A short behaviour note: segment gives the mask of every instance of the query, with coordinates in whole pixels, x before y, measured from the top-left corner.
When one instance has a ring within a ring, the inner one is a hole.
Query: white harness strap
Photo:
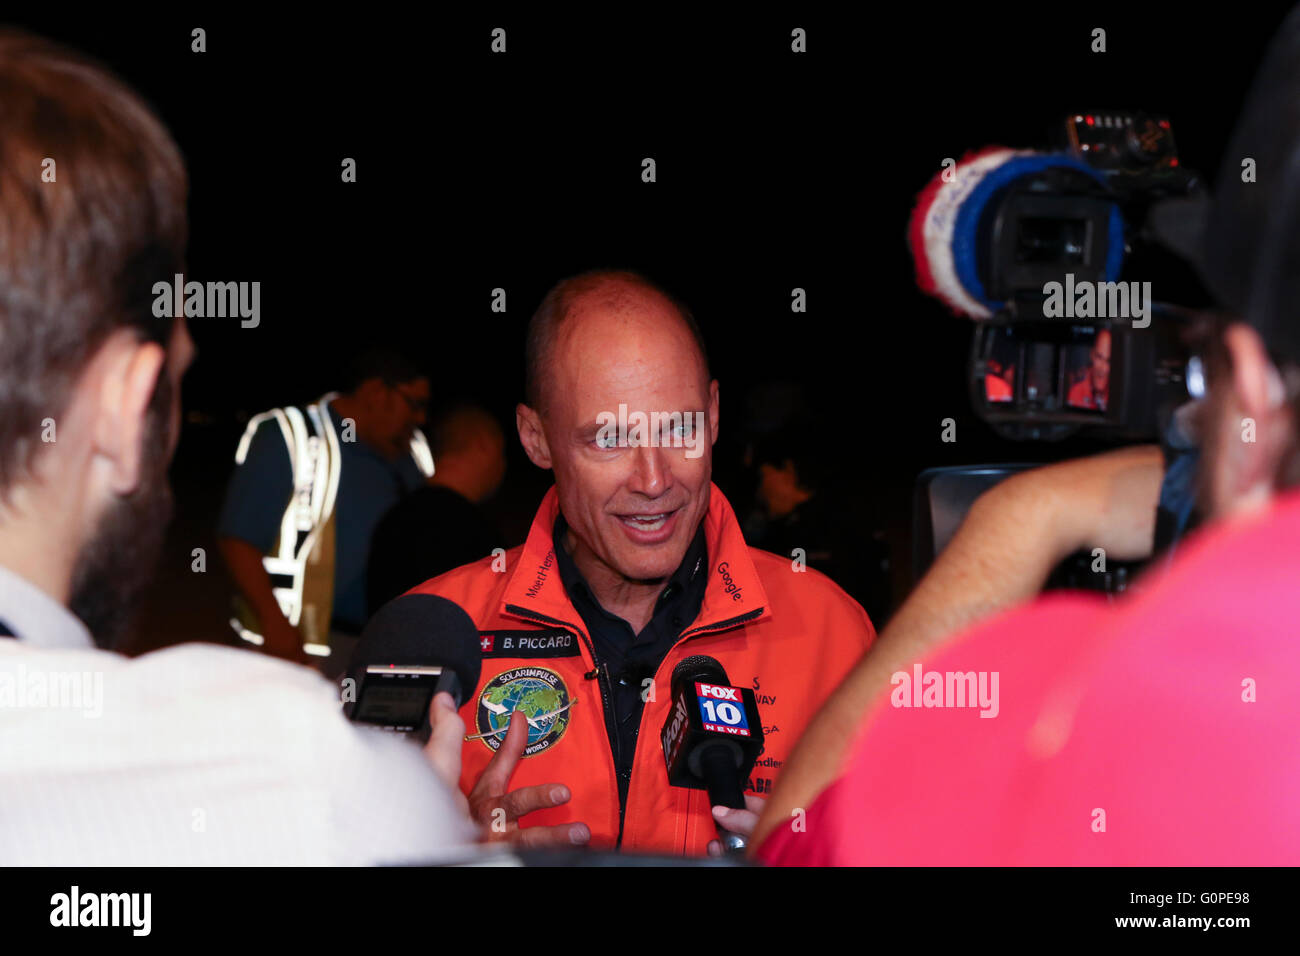
[[[263,557],[263,565],[270,576],[291,579],[287,586],[273,586],[272,590],[282,611],[291,624],[299,626],[303,610],[303,592],[307,562],[320,533],[335,508],[341,476],[341,451],[338,437],[327,406],[338,395],[332,391],[306,407],[306,415],[296,407],[276,409],[254,416],[249,422],[236,452],[236,464],[243,465],[254,435],[263,422],[274,419],[279,426],[288,451],[294,484],[293,495],[281,519],[278,546],[275,554]],[[425,436],[417,429],[410,440],[411,454],[419,470],[427,477],[434,475],[434,460]],[[232,618],[230,623],[241,638],[251,643],[262,645],[264,638]],[[321,656],[328,655],[329,648],[313,644],[304,646],[308,652]]]
[[[254,436],[264,422],[273,419],[277,422],[288,452],[293,480],[292,497],[282,516],[276,552],[263,558],[263,566],[272,578],[290,578],[287,585],[273,586],[272,591],[287,620],[296,627],[300,624],[306,563],[319,531],[328,517],[336,499],[340,466],[337,440],[325,406],[332,394],[308,408],[308,417],[295,407],[271,410],[251,418],[236,452],[236,464],[243,465]],[[232,625],[240,637],[252,643],[262,644],[262,637],[232,620]]]

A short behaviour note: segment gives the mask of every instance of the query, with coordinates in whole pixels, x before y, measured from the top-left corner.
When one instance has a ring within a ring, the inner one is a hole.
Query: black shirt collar
[[[656,607],[681,596],[698,591],[702,601],[706,577],[705,570],[707,551],[703,522],[701,522],[693,539],[676,571],[672,574],[661,593]],[[553,532],[553,546],[561,580],[568,595],[582,613],[583,609],[579,604],[580,598],[597,607],[601,607],[564,545],[564,540],[568,527],[562,512],[557,517]]]

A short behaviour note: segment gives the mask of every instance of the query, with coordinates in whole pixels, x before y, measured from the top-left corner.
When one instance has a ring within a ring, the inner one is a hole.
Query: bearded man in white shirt
[[[103,865],[400,863],[460,855],[475,836],[453,792],[436,773],[438,736],[427,755],[405,740],[355,728],[341,717],[337,689],[306,668],[233,649],[193,644],[128,659],[110,651],[157,557],[172,504],[165,471],[178,437],[180,380],[195,351],[183,319],[154,313],[153,284],[184,272],[187,177],[178,149],[161,123],[128,88],[95,63],[31,35],[0,29],[0,508],[0,859],[8,864]],[[456,756],[460,742],[453,711],[437,723]]]

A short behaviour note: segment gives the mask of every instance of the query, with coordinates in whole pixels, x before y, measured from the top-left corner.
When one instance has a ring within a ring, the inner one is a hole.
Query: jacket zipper
[[[596,678],[600,691],[602,707],[602,714],[608,737],[611,742],[611,755],[613,762],[616,789],[617,789],[618,761],[613,749],[618,743],[617,730],[612,721],[612,707],[610,701],[612,691],[607,688],[608,674],[607,669],[598,661],[593,644],[583,629],[565,621],[536,613],[512,604],[506,604],[505,608],[507,612],[539,622],[569,628],[579,635],[587,647],[595,668]],[[625,809],[625,803],[620,799],[619,818],[619,829],[616,847],[621,846]]]
[[[710,625],[705,625],[682,632],[666,654],[664,660],[679,646],[688,639],[699,634],[722,631],[739,625],[761,615],[765,609],[761,607],[754,610],[730,619]],[[638,747],[644,731],[645,707],[641,713],[641,725],[638,731]],[[632,780],[629,778],[628,793],[629,803],[632,795]],[[633,755],[632,776],[635,777],[637,760]],[[686,834],[684,830],[683,836],[682,853],[686,853]],[[622,835],[622,815],[620,821],[620,846]],[[658,668],[654,677],[657,683]],[[688,800],[688,810],[690,805]]]
[[[683,632],[670,650],[674,649],[684,640],[702,633],[718,631],[730,628],[758,617],[764,613],[765,607],[760,607],[739,616],[709,625],[704,625]]]

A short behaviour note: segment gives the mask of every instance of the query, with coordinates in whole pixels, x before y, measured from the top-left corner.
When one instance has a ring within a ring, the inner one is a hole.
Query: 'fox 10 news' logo
[[[717,733],[723,733],[747,737],[751,736],[740,688],[714,685],[696,682],[695,687],[704,730]]]

